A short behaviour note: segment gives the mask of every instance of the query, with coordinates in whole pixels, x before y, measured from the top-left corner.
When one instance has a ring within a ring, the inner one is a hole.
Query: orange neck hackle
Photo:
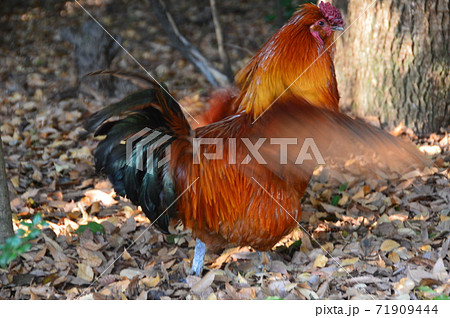
[[[334,33],[316,29],[324,24],[321,20],[329,23],[320,8],[312,4],[305,4],[296,12],[286,25],[273,35],[242,70],[236,76],[236,81],[241,87],[241,93],[236,102],[240,108],[255,119],[258,117],[278,99],[288,98],[292,95],[303,98],[313,105],[338,111],[339,97],[333,63]]]

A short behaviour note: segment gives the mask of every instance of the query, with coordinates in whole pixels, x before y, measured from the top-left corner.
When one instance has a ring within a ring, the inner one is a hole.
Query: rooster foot
[[[204,257],[206,252],[206,248],[205,244],[201,240],[197,238],[196,241],[193,260],[190,272],[191,275],[200,276],[203,270],[204,261]]]

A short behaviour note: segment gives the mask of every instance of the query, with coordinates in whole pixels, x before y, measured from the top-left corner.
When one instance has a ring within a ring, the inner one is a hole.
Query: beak
[[[333,31],[344,31],[344,28],[339,26],[332,26],[331,29]]]

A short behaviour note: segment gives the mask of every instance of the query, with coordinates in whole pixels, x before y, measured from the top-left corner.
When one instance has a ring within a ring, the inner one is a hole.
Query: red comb
[[[341,28],[345,24],[342,18],[342,16],[338,9],[331,4],[329,3],[320,2],[319,7],[323,15],[328,21],[331,25],[341,26]]]

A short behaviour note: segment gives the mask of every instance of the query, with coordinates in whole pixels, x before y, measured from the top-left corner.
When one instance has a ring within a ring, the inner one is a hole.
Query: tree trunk
[[[350,107],[359,115],[377,115],[382,122],[392,127],[402,122],[420,134],[426,134],[448,128],[450,124],[449,108],[450,88],[449,67],[450,63],[449,20],[449,0],[424,1],[420,0],[377,0],[374,5],[363,14],[364,10],[372,4],[373,0],[334,0],[333,2],[343,13],[347,26],[354,22],[347,32],[338,40],[335,58],[336,69],[341,97],[341,106],[345,109]]]
[[[9,198],[9,192],[8,188],[5,167],[4,156],[1,138],[0,141],[0,244],[3,244],[5,239],[13,235],[14,234],[13,229],[12,221],[12,217]]]

